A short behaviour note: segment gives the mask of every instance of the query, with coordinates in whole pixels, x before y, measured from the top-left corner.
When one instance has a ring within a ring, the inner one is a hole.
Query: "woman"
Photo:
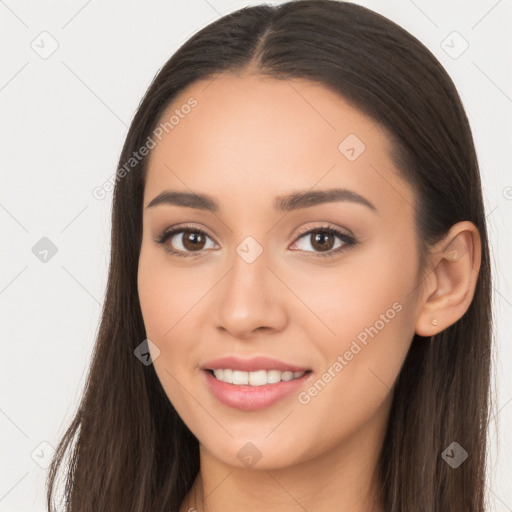
[[[70,452],[65,495],[67,510],[180,511],[194,510],[483,511],[491,339],[489,252],[479,172],[469,124],[454,85],[438,61],[418,40],[389,20],[361,6],[328,0],[306,1],[246,8],[218,19],[188,40],[157,74],[134,117],[119,162],[113,206],[111,263],[104,311],[86,389],[77,414],[59,446],[49,474],[48,505],[50,510],[58,469]]]

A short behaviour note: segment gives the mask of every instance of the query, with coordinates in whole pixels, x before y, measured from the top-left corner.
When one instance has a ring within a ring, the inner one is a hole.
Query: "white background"
[[[154,75],[178,47],[196,31],[228,12],[260,2],[219,0],[102,2],[94,0],[60,2],[0,0],[0,48],[2,61],[0,78],[2,185],[0,192],[0,217],[2,236],[0,291],[2,353],[0,414],[1,444],[0,512],[44,511],[45,464],[72,417],[82,390],[100,316],[106,282],[110,244],[111,193],[103,200],[94,199],[91,191],[114,174],[129,122]],[[488,488],[492,511],[512,511],[512,393],[510,332],[512,312],[511,272],[511,239],[509,229],[512,206],[511,146],[512,82],[510,64],[512,60],[512,0],[452,1],[403,0],[382,2],[358,1],[397,22],[425,43],[444,65],[457,86],[470,119],[480,161],[495,269],[494,279],[496,327],[496,403],[494,411],[499,424],[499,447],[493,429]],[[44,264],[32,253],[32,247],[44,236],[57,246],[57,253]],[[49,58],[42,58],[32,47],[49,50],[54,39],[59,46]],[[457,58],[452,58],[466,40],[470,47]]]

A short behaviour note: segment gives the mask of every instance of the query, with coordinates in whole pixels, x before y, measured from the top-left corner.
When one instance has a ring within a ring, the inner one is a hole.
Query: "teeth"
[[[241,385],[245,385],[249,384],[249,375],[247,372],[239,371],[234,371],[233,374],[233,384]]]
[[[282,372],[278,370],[261,370],[249,372],[229,369],[217,369],[213,371],[216,378],[224,382],[237,385],[244,385],[259,386],[281,382],[299,378],[303,376],[305,372],[296,372],[286,371]]]

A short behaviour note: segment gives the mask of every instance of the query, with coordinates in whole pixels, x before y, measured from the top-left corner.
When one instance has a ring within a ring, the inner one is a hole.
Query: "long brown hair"
[[[482,262],[474,296],[468,311],[458,322],[430,339],[415,337],[396,383],[387,432],[378,466],[382,497],[388,512],[484,511],[486,441],[490,399],[491,332],[491,281],[488,243],[478,164],[469,123],[454,84],[432,53],[412,35],[385,17],[359,5],[331,0],[299,0],[275,6],[265,5],[245,8],[220,18],[195,34],[168,60],[149,87],[131,123],[119,161],[119,170],[139,148],[143,147],[174,97],[195,81],[247,69],[277,79],[305,78],[332,89],[372,118],[392,136],[394,160],[402,176],[412,185],[417,194],[416,221],[420,255],[426,256],[429,244],[440,240],[454,223],[468,219],[478,227],[482,242]],[[152,365],[143,365],[134,355],[134,350],[146,337],[137,291],[137,273],[142,234],[142,207],[146,158],[127,172],[117,174],[113,200],[110,267],[102,317],[84,392],[74,419],[61,440],[48,475],[48,509],[53,511],[59,468],[66,467],[62,502],[68,512],[122,511],[126,512],[177,511],[199,470],[198,441],[182,421],[163,390]],[[441,453],[455,441],[470,455],[456,470],[446,463]]]

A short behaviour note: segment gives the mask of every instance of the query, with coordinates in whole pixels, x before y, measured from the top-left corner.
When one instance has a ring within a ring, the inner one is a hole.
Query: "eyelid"
[[[305,228],[301,228],[296,235],[295,240],[306,234],[316,231],[320,231],[324,229],[327,230],[332,230],[351,238],[355,239],[354,234],[349,230],[345,228],[341,228],[334,225],[328,222],[323,223],[325,224],[310,226]]]

